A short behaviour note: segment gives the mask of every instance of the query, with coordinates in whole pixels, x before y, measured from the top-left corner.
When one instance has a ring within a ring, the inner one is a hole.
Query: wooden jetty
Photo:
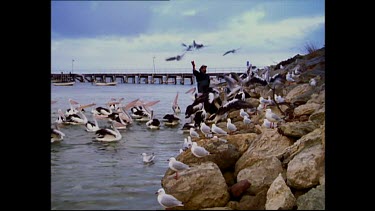
[[[93,83],[98,82],[102,83],[115,82],[120,81],[121,83],[125,83],[142,84],[140,83],[149,84],[177,84],[177,80],[183,86],[187,80],[187,84],[193,85],[195,80],[195,76],[191,73],[138,73],[94,73],[76,74],[70,73],[66,74],[62,73],[51,73],[51,81],[62,81],[62,79],[66,79],[63,81],[69,81],[88,82]],[[206,73],[211,77],[216,77],[218,80],[223,79],[224,73]]]

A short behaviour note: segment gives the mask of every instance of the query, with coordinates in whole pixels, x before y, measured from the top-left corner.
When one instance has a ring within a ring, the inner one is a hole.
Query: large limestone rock
[[[186,164],[200,163],[210,161],[216,163],[220,169],[224,172],[229,169],[232,169],[238,159],[241,155],[236,146],[227,142],[227,144],[219,140],[207,139],[202,139],[197,142],[198,146],[202,146],[212,154],[204,157],[199,158],[193,155],[191,151],[191,148],[182,153],[178,155],[176,159]]]
[[[248,189],[251,194],[255,194],[259,192],[263,189],[269,187],[271,184],[279,174],[283,172],[283,169],[280,161],[275,157],[268,157],[263,159],[259,160],[252,165],[248,167],[243,169],[238,173],[237,177],[237,181],[239,181],[247,179],[250,183],[251,185],[249,189]]]
[[[294,111],[294,115],[297,116],[305,115],[309,115],[313,113],[322,106],[320,105],[322,104],[312,103],[307,103],[302,105],[301,105],[295,108]]]
[[[305,194],[297,198],[297,205],[298,209],[296,210],[325,210],[325,185],[320,185],[315,188],[313,188],[310,190]]]
[[[255,141],[257,139],[258,135],[259,134],[253,133],[246,133],[242,134],[239,134],[227,136],[226,139],[230,145],[231,144],[232,144],[237,147],[241,155],[247,150],[251,142]]]
[[[273,182],[269,188],[267,192],[267,198],[265,208],[266,206],[266,210],[289,210],[293,208],[296,204],[296,200],[293,194],[290,189],[286,184],[281,174],[278,175],[278,176]]]
[[[265,210],[266,196],[267,192],[267,188],[265,188],[259,192],[254,196],[255,195],[244,195],[239,202],[236,207],[239,210]]]
[[[185,171],[179,176],[178,180],[174,179],[172,175],[165,175],[162,181],[162,186],[168,194],[175,196],[179,200],[183,201],[185,206],[181,207],[177,207],[174,209],[181,210],[193,210],[205,208],[218,207],[223,207],[226,205],[230,198],[225,180],[220,170],[216,164],[212,162],[208,161],[199,165],[191,165],[190,169]]]
[[[325,120],[325,107],[322,108],[317,110],[313,113],[310,115],[309,120],[310,121],[316,124],[317,125],[322,125]]]
[[[238,160],[235,165],[235,171],[234,173],[237,177],[238,172],[247,167],[251,166],[260,160],[269,157],[277,156],[283,153],[285,149],[293,144],[293,141],[287,137],[282,135],[277,132],[277,129],[273,129],[263,128],[262,131],[263,133],[256,139],[251,142],[247,150]],[[272,180],[273,181],[274,177]]]
[[[311,95],[314,93],[314,89],[307,83],[305,83],[297,86],[290,91],[285,98],[285,101],[288,102],[293,103],[297,101],[301,101],[306,102],[310,99]]]
[[[297,121],[293,122],[288,122],[280,125],[279,127],[283,135],[290,137],[299,138],[311,132],[317,128],[318,126],[314,123],[310,121],[303,122]]]
[[[320,127],[298,139],[294,144],[286,148],[282,154],[277,157],[282,161],[284,167],[285,166],[294,158],[295,154],[296,155],[303,150],[312,146],[323,143],[322,142],[322,138],[324,137],[324,127]]]
[[[324,152],[323,148],[321,144],[318,144],[305,148],[294,157],[288,164],[287,173],[286,172],[287,177],[287,181],[288,186],[298,189],[303,189],[310,188],[319,184],[319,179],[324,173],[324,169],[325,165],[324,160]]]

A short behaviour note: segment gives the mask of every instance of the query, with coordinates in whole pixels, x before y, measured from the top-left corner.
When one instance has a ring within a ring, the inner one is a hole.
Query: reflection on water
[[[63,112],[69,108],[68,99],[77,100],[81,104],[87,104],[95,102],[97,106],[103,106],[112,98],[124,98],[123,103],[129,102],[138,98],[145,101],[161,100],[160,102],[152,107],[154,111],[154,117],[160,120],[167,113],[172,113],[172,102],[179,91],[178,101],[182,110],[180,115],[181,123],[176,127],[169,127],[163,126],[158,130],[151,130],[146,127],[145,123],[135,122],[125,130],[120,131],[123,137],[118,143],[99,143],[93,141],[94,133],[86,132],[83,125],[65,125],[59,129],[67,135],[62,142],[51,144],[51,209],[84,209],[127,210],[131,209],[164,210],[157,202],[155,193],[161,186],[161,180],[168,167],[168,158],[177,155],[187,134],[183,134],[180,129],[184,122],[184,113],[186,106],[192,103],[190,96],[184,92],[193,87],[192,85],[128,84],[117,83],[119,85],[105,87],[95,86],[90,83],[78,83],[70,87],[55,86],[51,85],[51,99],[58,102],[51,105],[51,123],[57,119],[57,110],[61,108]],[[155,160],[153,164],[143,164],[141,152],[155,153]],[[91,108],[87,108],[85,113],[88,119],[92,121]],[[101,127],[109,125],[105,120],[98,120]]]

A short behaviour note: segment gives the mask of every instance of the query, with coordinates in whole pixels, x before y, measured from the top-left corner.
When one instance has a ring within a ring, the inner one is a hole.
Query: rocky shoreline
[[[184,203],[184,207],[176,207],[172,209],[181,210],[269,210],[285,209],[290,210],[325,209],[325,49],[323,48],[303,56],[296,56],[281,65],[271,66],[271,74],[285,74],[297,69],[301,72],[296,79],[296,83],[286,85],[280,90],[275,90],[276,94],[285,96],[285,104],[267,106],[277,115],[286,117],[284,122],[279,122],[276,128],[269,128],[262,126],[265,116],[265,112],[261,112],[257,115],[251,115],[252,122],[249,126],[244,124],[238,110],[232,112],[227,115],[236,126],[237,130],[234,134],[221,136],[226,142],[219,139],[207,138],[192,139],[213,154],[200,158],[195,157],[189,149],[178,155],[175,159],[190,166],[190,169],[179,172],[179,176],[177,180],[173,177],[175,172],[170,169],[166,171],[161,183],[166,192]],[[251,90],[245,90],[253,96],[245,100],[258,105],[260,96],[266,98],[275,94],[267,88],[260,85]],[[217,127],[226,128],[226,122],[218,122]],[[317,83],[314,87],[309,83],[312,78],[316,79]]]

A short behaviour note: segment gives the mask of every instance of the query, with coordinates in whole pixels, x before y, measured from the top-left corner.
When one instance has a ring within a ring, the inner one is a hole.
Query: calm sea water
[[[140,209],[153,210],[164,210],[157,202],[156,192],[161,186],[161,180],[168,167],[168,158],[177,156],[187,134],[182,133],[181,128],[184,122],[184,113],[187,105],[192,103],[190,96],[184,93],[195,85],[130,84],[117,83],[117,86],[96,86],[89,83],[81,83],[77,82],[73,87],[51,86],[51,100],[58,100],[56,104],[51,104],[51,123],[57,119],[57,111],[60,107],[64,113],[69,108],[68,99],[70,98],[84,104],[95,102],[97,106],[103,106],[112,98],[124,98],[124,104],[138,98],[145,101],[151,101],[160,100],[160,102],[152,107],[154,111],[154,117],[160,120],[167,113],[172,113],[172,103],[178,91],[179,97],[178,101],[182,111],[180,115],[181,122],[179,126],[172,127],[163,126],[158,130],[151,130],[146,127],[145,122],[135,122],[125,130],[121,131],[123,138],[119,142],[106,144],[93,142],[94,133],[85,132],[84,126],[76,125],[64,125],[59,129],[67,135],[62,142],[51,144],[51,209],[58,209],[122,210]],[[151,165],[143,164],[141,153],[155,153],[155,162]],[[90,121],[92,120],[91,108],[87,108],[85,114]],[[106,120],[99,120],[99,126],[110,125]]]

